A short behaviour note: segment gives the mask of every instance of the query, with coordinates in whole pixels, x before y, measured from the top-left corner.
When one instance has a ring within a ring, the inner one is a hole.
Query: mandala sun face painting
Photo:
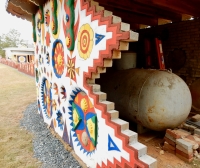
[[[89,24],[85,24],[83,25],[82,25],[78,34],[78,50],[80,57],[84,59],[85,60],[89,58],[93,47],[94,34],[93,30],[90,26]]]
[[[47,118],[51,118],[52,114],[52,103],[51,99],[52,100],[51,85],[48,80],[44,79],[42,83],[42,101],[44,112],[45,113]]]
[[[55,75],[59,78],[62,76],[64,69],[64,50],[62,42],[60,40],[56,40],[53,45],[52,56],[52,63]]]
[[[78,146],[81,146],[81,149],[84,149],[84,152],[90,153],[94,152],[97,144],[97,133],[98,135],[97,117],[94,108],[91,102],[85,92],[81,91],[82,92],[77,93],[74,100],[71,105],[72,105],[72,123],[74,134],[77,138],[77,141],[79,141]]]

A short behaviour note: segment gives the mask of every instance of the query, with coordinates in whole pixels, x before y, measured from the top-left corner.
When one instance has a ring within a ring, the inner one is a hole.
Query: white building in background
[[[24,63],[28,62],[30,63],[34,61],[34,48],[23,48],[11,47],[7,47],[9,48],[4,48],[5,52],[6,59],[9,59],[19,63]]]

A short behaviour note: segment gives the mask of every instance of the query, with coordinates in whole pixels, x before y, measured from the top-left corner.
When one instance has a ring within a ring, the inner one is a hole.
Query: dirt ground
[[[38,160],[33,157],[33,151],[32,142],[33,136],[28,132],[20,127],[20,121],[23,116],[23,112],[29,104],[36,101],[36,97],[35,80],[34,78],[24,74],[15,69],[0,63],[0,168],[35,168],[42,164]]]
[[[200,168],[200,160],[195,159],[193,162],[189,163],[187,163],[180,159],[175,155],[166,151],[165,150],[163,154],[162,147],[164,143],[163,137],[164,139],[165,132],[157,132],[151,131],[140,135],[139,136],[139,142],[140,142],[147,146],[147,150],[149,155],[157,159],[158,165],[157,167],[160,168]]]

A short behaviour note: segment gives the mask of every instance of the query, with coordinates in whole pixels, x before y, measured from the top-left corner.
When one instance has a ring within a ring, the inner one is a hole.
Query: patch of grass
[[[20,72],[15,69],[5,65],[0,64],[0,152],[0,167],[9,168],[22,168],[26,167],[33,168],[39,167],[41,164],[37,159],[33,157],[33,150],[32,143],[33,135],[29,133],[25,130],[20,127],[19,123],[23,116],[23,112],[29,104],[36,101],[36,93],[35,80],[34,78]]]

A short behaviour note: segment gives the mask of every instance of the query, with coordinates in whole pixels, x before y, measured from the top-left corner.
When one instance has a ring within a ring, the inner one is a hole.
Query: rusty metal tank
[[[189,114],[191,109],[192,102],[190,90],[184,81],[178,76],[170,72],[164,71],[155,70],[135,69],[124,70],[115,72],[111,72],[100,76],[102,77],[97,81],[101,86],[101,90],[107,93],[107,100],[115,103],[115,109],[119,111],[120,117],[129,121],[133,121],[142,125],[147,128],[158,131],[164,130],[168,128],[174,128],[181,124],[185,120]]]
[[[200,80],[199,80],[195,81],[195,82],[191,84],[190,89],[192,97],[192,106],[199,114],[200,112]]]

